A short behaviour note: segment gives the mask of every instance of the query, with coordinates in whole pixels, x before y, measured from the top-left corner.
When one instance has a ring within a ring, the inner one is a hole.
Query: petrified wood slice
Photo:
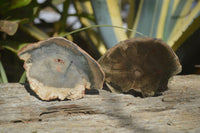
[[[65,98],[70,99],[78,99],[84,96],[85,88],[90,89],[90,88],[97,89],[101,89],[103,85],[104,79],[104,74],[99,64],[91,57],[79,47],[75,44],[64,38],[58,37],[56,38],[51,38],[47,40],[36,43],[30,44],[20,50],[18,53],[19,58],[25,60],[24,67],[26,69],[26,73],[31,89],[43,100],[49,100],[58,98],[59,99],[64,100]]]
[[[167,88],[167,84],[170,77],[180,72],[181,70],[181,66],[179,62],[178,58],[170,47],[166,44],[163,41],[151,38],[135,38],[121,42],[110,49],[98,60],[103,69],[105,73],[107,86],[114,92],[127,92],[132,89],[136,91],[141,92],[144,97],[149,96],[153,96]]]

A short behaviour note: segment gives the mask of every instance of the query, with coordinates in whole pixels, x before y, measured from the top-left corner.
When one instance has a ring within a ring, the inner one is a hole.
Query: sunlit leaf
[[[96,21],[97,24],[100,25],[110,25],[119,26],[123,26],[122,18],[120,12],[120,8],[118,2],[120,1],[114,0],[91,0],[92,6],[93,8]],[[112,47],[120,41],[123,40],[127,39],[127,36],[125,31],[120,31],[117,29],[104,27],[100,27],[99,29],[104,42],[105,42],[107,48],[111,48]]]
[[[0,41],[0,45],[4,48],[16,54],[17,54],[18,51],[23,47],[29,43],[22,43],[14,41],[7,40],[5,41]]]
[[[32,1],[30,0],[12,0],[10,4],[12,5],[9,7],[9,11],[10,10],[22,7],[27,5]]]
[[[0,31],[7,33],[7,34],[12,36],[13,35],[15,34],[18,28],[18,22],[14,21],[0,20]]]
[[[177,21],[172,21],[175,23],[171,24],[170,22],[170,27],[167,29],[170,29],[170,33],[166,34],[168,35],[167,42],[171,47],[178,47],[173,45],[176,45],[176,41],[179,40],[179,39],[188,28],[194,21],[194,19],[200,16],[200,1],[197,2],[195,7],[193,7],[193,0],[186,0],[186,1],[181,9],[182,9],[179,14],[176,14],[176,9],[175,12],[173,14],[173,18]],[[182,41],[183,43],[189,36],[186,37],[181,39],[183,39]],[[184,1],[182,0],[178,3],[178,7],[177,7],[178,9],[180,4]],[[197,25],[196,27],[198,30],[199,23],[195,24]],[[191,32],[190,32],[186,34],[191,34]],[[172,29],[169,28],[173,27],[172,28]],[[195,27],[194,25],[193,27]]]
[[[67,0],[51,0],[51,3],[55,5],[57,5],[61,4]]]
[[[4,13],[11,10],[18,8],[23,7],[29,4],[32,0],[1,0],[0,3],[0,12],[3,12]]]
[[[20,26],[22,27],[21,28],[30,35],[38,40],[43,40],[49,38],[49,36],[44,32],[35,26],[30,24],[24,24]]]
[[[0,71],[1,79],[3,83],[8,83],[7,77],[3,66],[1,60],[0,61]]]
[[[136,17],[139,5],[139,1],[137,0],[129,0],[129,4],[128,2],[129,6],[129,10],[127,18],[127,25],[129,29],[132,29],[135,21],[136,19]],[[130,39],[130,35],[132,34],[134,34],[129,31],[127,31],[127,34]]]
[[[177,41],[176,39],[176,43],[175,41],[174,45],[172,45],[173,50],[177,50],[181,45],[182,44],[196,31],[199,29],[200,29],[200,23],[199,25],[200,19],[200,15],[195,19],[194,20],[187,28],[183,33],[182,31],[181,37],[180,35]]]
[[[26,72],[24,71],[19,81],[19,83],[25,83],[26,79]]]
[[[91,1],[83,1],[79,0],[75,0],[73,1],[77,12],[79,17],[79,19],[84,27],[87,27],[95,24],[93,20],[92,22],[88,17],[83,16],[83,14],[87,14],[89,15],[93,14],[93,11],[92,6],[90,2]],[[92,46],[94,50],[94,51],[98,52],[101,56],[102,55],[106,52],[106,48],[102,40],[97,32],[93,29],[88,29],[86,33],[87,35],[87,39],[89,39],[92,44],[90,44],[94,46]]]
[[[3,81],[0,75],[0,83],[3,83]]]
[[[140,0],[139,6],[133,28],[134,29],[139,32],[143,33],[143,34],[148,36],[149,37],[157,37],[157,31],[159,23],[161,10],[162,10],[163,2],[165,1],[161,0]],[[134,32],[130,35],[130,37],[134,37],[141,36]]]

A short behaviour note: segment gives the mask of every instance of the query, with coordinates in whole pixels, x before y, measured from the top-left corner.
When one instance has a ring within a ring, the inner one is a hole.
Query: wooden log
[[[34,133],[47,132],[51,133],[58,132],[71,132],[92,133],[96,132],[121,133],[135,133],[133,132],[142,133],[159,133],[174,132],[179,133],[186,132],[195,133],[200,132],[200,76],[194,75],[190,75],[186,76],[176,76],[170,81],[168,90],[164,92],[162,96],[143,98],[137,97],[127,94],[114,94],[104,90],[92,90],[88,91],[85,97],[81,99],[72,101],[68,100],[63,101],[55,100],[47,102],[41,100],[32,92],[28,86],[16,83],[0,84],[0,132],[7,133],[15,132],[28,133]]]

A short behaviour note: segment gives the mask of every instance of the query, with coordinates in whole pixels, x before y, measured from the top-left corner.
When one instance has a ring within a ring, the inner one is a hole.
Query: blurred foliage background
[[[18,50],[29,43],[31,43],[46,39],[50,37],[60,36],[64,36],[68,39],[78,44],[82,48],[90,54],[93,58],[97,59],[106,52],[106,50],[110,48],[122,40],[140,36],[145,36],[163,39],[169,45],[170,45],[177,54],[183,67],[182,74],[200,73],[200,25],[200,0],[1,0],[0,3],[0,83],[15,82],[19,82],[20,78],[24,76],[23,62],[18,59],[17,54]],[[72,34],[66,35],[71,32],[84,27],[92,26],[95,25],[110,25],[128,28],[133,30],[135,32],[114,27],[107,27],[103,26],[98,28],[92,28]]]

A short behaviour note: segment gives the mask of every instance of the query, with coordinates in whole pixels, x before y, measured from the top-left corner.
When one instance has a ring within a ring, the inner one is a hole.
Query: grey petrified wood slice
[[[20,50],[18,53],[19,58],[25,61],[24,64],[24,68],[26,69],[26,73],[31,89],[43,100],[51,100],[57,98],[61,100],[68,99],[78,99],[83,97],[85,93],[85,89],[101,89],[103,86],[104,78],[104,74],[100,66],[97,62],[78,46],[72,42],[64,38],[59,37],[55,37],[47,40],[41,41],[36,43],[30,44]]]

